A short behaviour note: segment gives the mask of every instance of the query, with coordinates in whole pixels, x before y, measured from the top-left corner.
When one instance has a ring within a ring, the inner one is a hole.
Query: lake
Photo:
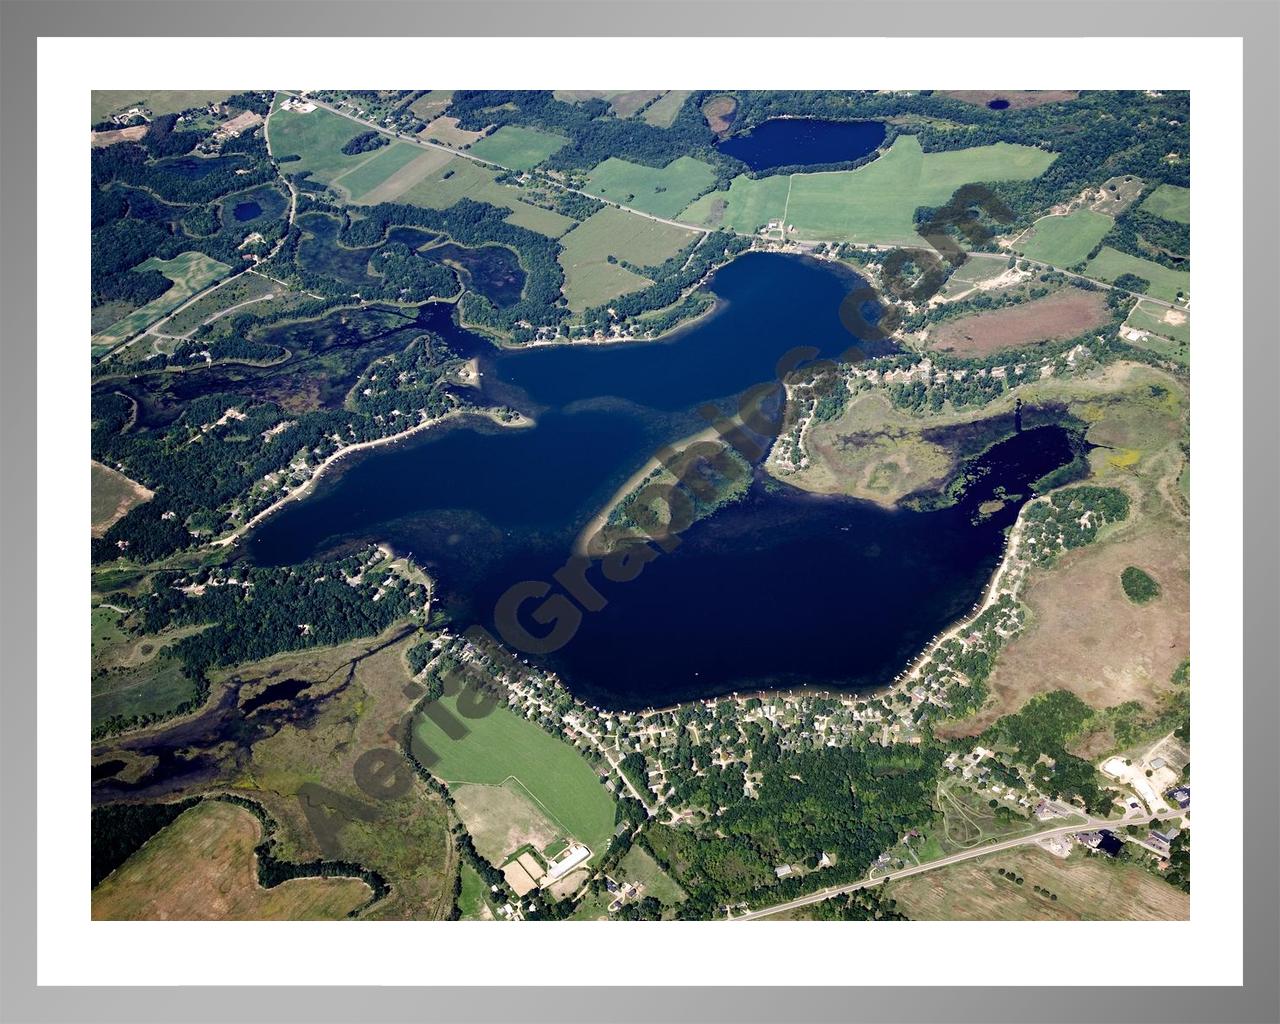
[[[463,356],[476,356],[482,373],[481,403],[509,404],[537,419],[535,428],[511,429],[464,419],[401,443],[351,457],[342,473],[324,479],[313,494],[270,517],[244,541],[247,555],[261,564],[290,564],[372,541],[387,542],[429,568],[457,625],[492,624],[495,601],[521,580],[549,580],[569,555],[579,530],[657,449],[707,426],[699,407],[731,408],[746,389],[775,379],[777,361],[796,345],[830,358],[857,342],[840,320],[840,305],[861,280],[841,266],[802,257],[753,252],[715,274],[716,311],[661,342],[500,350],[455,325],[446,304],[424,306],[413,327],[433,329]],[[1011,413],[1002,440],[983,454],[959,503],[933,513],[889,510],[851,499],[810,495],[758,474],[746,497],[689,528],[675,552],[658,557],[628,584],[597,583],[608,604],[587,616],[571,641],[547,660],[576,695],[603,706],[635,709],[752,688],[808,685],[859,690],[885,683],[928,639],[977,602],[1002,553],[1004,537],[1033,481],[1075,457],[1070,433],[1052,424],[1016,433]],[[1019,496],[985,519],[975,511],[999,487]],[[865,346],[872,355],[889,349],[882,343]]]
[[[805,118],[774,118],[763,122],[747,132],[732,135],[716,144],[720,152],[743,161],[754,171],[762,171],[784,166],[807,166],[849,162],[873,153],[885,139],[885,125],[877,121],[839,121]]]

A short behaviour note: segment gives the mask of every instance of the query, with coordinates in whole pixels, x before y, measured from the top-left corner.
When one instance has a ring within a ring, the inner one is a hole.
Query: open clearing
[[[614,114],[620,118],[630,117],[652,100],[664,94],[659,90],[612,91],[603,90],[555,90],[555,98],[567,102],[581,102],[593,99],[605,100]]]
[[[1048,103],[1065,102],[1078,98],[1078,91],[1070,90],[1021,90],[1005,91],[945,90],[940,94],[971,104],[984,107],[994,100],[1005,100],[1008,104],[1008,109],[1022,109],[1042,105]]]
[[[1114,223],[1112,217],[1087,209],[1079,209],[1065,216],[1051,216],[1039,218],[1018,244],[1019,251],[1029,258],[1059,267],[1070,267],[1085,260],[1093,249],[1111,229]]]
[[[521,201],[519,188],[497,183],[495,170],[465,158],[440,154],[447,157],[446,162],[435,165],[399,196],[398,201],[436,209],[447,209],[465,197],[512,210],[506,222],[555,238],[563,234],[579,222],[561,214]],[[411,163],[410,168],[419,166]]]
[[[178,255],[169,260],[162,260],[152,256],[132,269],[142,271],[156,269],[174,284],[162,295],[117,321],[105,330],[92,336],[92,349],[96,352],[116,345],[150,326],[194,295],[220,280],[232,271],[231,267],[200,252],[190,251]]]
[[[698,237],[696,232],[651,220],[613,207],[605,207],[562,237],[559,260],[565,272],[564,293],[573,312],[602,304],[619,295],[640,289],[651,283],[649,279],[615,262],[610,262],[609,257],[641,267],[656,266],[675,255]]]
[[[601,854],[614,828],[614,803],[591,767],[574,748],[501,705],[479,718],[465,718],[457,712],[456,698],[443,697],[439,703],[468,727],[469,733],[454,741],[428,715],[420,715],[415,724],[416,734],[440,759],[430,767],[433,775],[452,785],[465,782],[498,787],[514,776],[548,817],[564,826],[572,836],[590,847],[595,855]]]
[[[643,895],[655,897],[667,906],[674,906],[687,898],[684,890],[668,875],[651,855],[641,845],[632,845],[619,864],[615,877],[645,886]]]
[[[448,154],[438,151],[428,154],[421,147],[405,142],[396,142],[365,155],[364,161],[333,179],[332,184],[343,191],[352,202],[372,204],[381,201],[392,201],[417,180],[413,172],[401,174],[409,165],[417,165],[425,158],[435,157],[434,165],[438,166],[448,159]],[[427,173],[424,168],[418,177]]]
[[[458,127],[458,119],[454,117],[440,116],[431,121],[418,135],[420,139],[437,142],[456,148],[464,149],[483,137],[483,132],[465,130]]]
[[[601,198],[665,218],[673,218],[697,196],[715,182],[715,170],[703,161],[684,155],[662,168],[655,168],[611,157],[595,167],[590,173],[584,190]]]
[[[100,148],[113,145],[122,142],[135,142],[144,137],[149,129],[149,125],[143,124],[114,130],[100,131],[91,132],[90,148]]]
[[[1132,256],[1109,247],[1103,247],[1098,256],[1090,260],[1086,268],[1087,275],[1110,282],[1125,274],[1133,274],[1149,282],[1145,293],[1171,303],[1179,300],[1179,292],[1183,301],[1189,297],[1190,273],[1183,271],[1173,270],[1155,262]]]
[[[1149,334],[1141,339],[1128,339],[1129,343],[1172,359],[1184,365],[1190,365],[1190,315],[1187,311],[1171,309],[1142,301],[1138,301],[1126,321],[1126,326]]]
[[[91,461],[91,537],[100,537],[132,508],[149,500],[154,496],[153,492],[119,472],[97,462]]]
[[[666,128],[671,126],[690,94],[690,90],[673,90],[667,92],[645,109],[641,115],[645,122],[658,127]]]
[[[493,920],[493,915],[487,903],[488,891],[482,878],[470,864],[464,861],[460,867],[461,888],[457,901],[462,920]]]
[[[91,95],[91,123],[99,123],[109,118],[112,114],[139,106],[147,109],[158,116],[204,106],[212,102],[220,102],[234,93],[224,90],[94,90]]]
[[[261,824],[248,810],[220,801],[206,801],[186,810],[97,886],[92,895],[93,920],[327,920],[342,919],[370,898],[369,885],[356,878],[295,878],[266,890],[258,884],[255,847],[261,840]]]
[[[923,153],[916,135],[902,135],[878,158],[852,171],[837,171],[734,179],[729,190],[703,196],[685,212],[683,219],[709,226],[720,223],[737,231],[752,232],[767,221],[784,220],[795,237],[817,240],[846,240],[862,242],[903,242],[918,238],[913,215],[918,207],[943,205],[961,185],[988,181],[1032,179],[1045,172],[1056,155],[1033,147],[1003,143],[939,153]]]
[[[212,292],[196,300],[170,317],[156,333],[179,336],[192,332],[206,322],[216,319],[244,303],[264,301],[286,292],[285,287],[257,273],[246,272]],[[254,312],[259,312],[265,307],[257,306]]]
[[[1076,850],[1066,861],[1036,848],[1023,848],[944,867],[887,884],[886,896],[897,901],[898,909],[914,920],[1188,920],[1190,896],[1138,865]],[[1023,884],[997,874],[1000,867],[1023,879]],[[1036,891],[1037,885],[1051,896]]]
[[[1190,189],[1162,182],[1143,202],[1140,208],[1158,217],[1186,224],[1190,224]]]
[[[702,112],[711,130],[718,134],[727,133],[732,126],[738,107],[738,99],[726,94],[720,94],[706,99],[702,106]]]
[[[540,851],[566,836],[567,827],[552,820],[512,778],[502,785],[455,784],[449,789],[455,800],[455,808],[471,835],[478,852],[495,865],[500,865],[516,850],[527,844]]]
[[[342,147],[353,138],[371,129],[321,107],[305,112],[281,109],[278,105],[271,113],[267,127],[273,156],[277,159],[297,154],[299,160],[286,162],[281,168],[288,174],[310,172],[313,180],[329,185],[343,174],[379,155],[388,147],[349,155],[342,152]]]
[[[492,134],[475,142],[469,150],[477,156],[505,167],[523,171],[532,169],[570,141],[566,137],[522,126],[504,125]]]
[[[982,357],[1001,350],[1042,342],[1072,338],[1102,326],[1110,320],[1110,311],[1103,293],[1069,287],[1051,295],[991,311],[945,321],[930,329],[929,338],[930,347],[962,356]]]
[[[975,735],[999,717],[1016,711],[1036,694],[1065,688],[1096,710],[1133,700],[1152,710],[1172,688],[1171,675],[1189,655],[1189,537],[1185,503],[1176,485],[1185,463],[1187,394],[1184,385],[1160,370],[1131,364],[1113,364],[1100,378],[1092,396],[1082,388],[1064,394],[1068,411],[1090,424],[1085,439],[1096,446],[1090,453],[1090,484],[1122,487],[1133,497],[1129,518],[1104,530],[1094,543],[1064,553],[1052,567],[1031,569],[1020,598],[1028,609],[1027,627],[1000,652],[988,682],[990,698],[978,715],[939,726],[938,735]],[[1130,565],[1142,566],[1161,586],[1160,597],[1137,606],[1124,594],[1120,574]]]
[[[453,90],[430,90],[424,95],[415,100],[410,107],[410,112],[427,123],[442,113],[448,106],[452,98]]]

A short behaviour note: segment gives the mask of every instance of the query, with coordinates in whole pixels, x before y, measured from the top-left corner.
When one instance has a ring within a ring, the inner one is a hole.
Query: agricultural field
[[[1042,850],[1023,848],[948,866],[888,883],[884,895],[897,901],[897,908],[913,920],[1183,920],[1189,919],[1189,895],[1140,866],[1077,850],[1064,860]],[[1013,874],[1013,878],[999,875],[998,868]]]
[[[650,167],[611,157],[595,167],[590,173],[584,190],[603,199],[664,218],[675,218],[693,199],[712,185],[716,179],[714,169],[702,161],[687,156],[678,158],[662,168]]]
[[[630,117],[647,104],[664,94],[658,90],[556,90],[554,94],[556,99],[566,102],[582,102],[593,99],[602,99],[608,103],[611,111],[619,118]]]
[[[1162,182],[1143,202],[1140,208],[1161,218],[1185,224],[1190,224],[1190,189]]]
[[[649,279],[624,267],[609,257],[641,267],[657,266],[678,253],[698,237],[696,232],[655,221],[612,207],[606,207],[562,237],[559,259],[565,273],[564,293],[573,311],[599,305],[619,295],[642,288],[650,283]]]
[[[501,705],[482,717],[464,719],[470,733],[454,741],[427,715],[420,716],[415,724],[416,735],[441,759],[432,765],[432,773],[452,787],[467,783],[497,788],[513,778],[546,816],[591,848],[594,854],[601,854],[614,827],[614,803],[592,768],[573,747]],[[444,697],[439,703],[456,716],[456,698]]]
[[[220,280],[232,271],[231,267],[202,253],[192,251],[183,253],[169,260],[162,260],[153,256],[139,264],[134,270],[157,270],[173,282],[173,286],[162,295],[117,321],[104,330],[92,336],[92,352],[104,351],[146,329],[194,295]]]
[[[947,152],[924,154],[915,135],[902,135],[879,158],[854,170],[734,179],[729,190],[704,196],[685,213],[685,219],[709,226],[714,222],[738,231],[753,232],[764,222],[782,219],[796,237],[814,240],[841,240],[882,243],[909,241],[917,238],[913,214],[918,207],[942,205],[962,185],[987,181],[1032,179],[1045,172],[1055,155],[1033,147],[1003,143]]]
[[[383,153],[387,147],[349,155],[342,152],[342,147],[355,137],[369,129],[348,118],[321,107],[305,112],[294,109],[284,110],[277,103],[268,120],[267,129],[272,154],[277,159],[293,155],[301,158],[281,165],[284,172],[291,175],[309,171],[312,179],[327,185],[343,174]]]
[[[787,203],[791,180],[789,176],[774,175],[754,179],[741,174],[732,180],[727,191],[714,192],[701,196],[680,215],[682,220],[712,228],[724,227],[740,232],[753,233],[769,222],[781,220]]]
[[[261,840],[261,824],[248,810],[222,801],[205,801],[187,810],[152,838],[93,890],[92,898],[93,920],[331,920],[343,919],[370,899],[371,890],[364,881],[354,878],[295,878],[265,890],[258,882],[255,848]]]
[[[154,496],[153,492],[114,469],[91,461],[91,537],[101,537],[118,520],[132,508],[149,500]]]
[[[449,155],[439,151],[427,152],[417,145],[406,142],[395,142],[367,154],[362,162],[332,179],[331,184],[342,191],[351,203],[370,204],[393,201],[430,170],[443,164]]]
[[[1146,294],[1168,302],[1183,301],[1189,297],[1190,273],[1174,270],[1160,264],[1123,253],[1110,247],[1104,247],[1096,257],[1088,262],[1085,273],[1089,276],[1110,282],[1125,274],[1132,274],[1149,282]]]
[[[571,310],[576,311],[599,305],[615,297],[648,286],[649,279],[615,262],[610,262],[610,257],[641,267],[656,266],[678,253],[697,238],[698,233],[644,218],[612,207],[606,207],[562,237],[559,259],[565,272],[564,292]]]
[[[204,106],[212,102],[221,102],[237,90],[94,90],[91,95],[91,123],[98,123],[107,119],[113,114],[138,106],[144,107],[158,116]]]
[[[1047,296],[989,311],[944,321],[929,329],[928,341],[931,348],[966,357],[980,358],[1002,350],[1051,341],[1073,338],[1110,322],[1110,310],[1103,293],[1070,287]]]
[[[1079,209],[1065,216],[1052,216],[1040,218],[1019,241],[1017,248],[1020,253],[1032,259],[1058,267],[1069,267],[1084,261],[1093,249],[1112,228],[1114,221],[1111,217],[1088,209]]]
[[[483,137],[483,132],[466,130],[458,127],[458,118],[439,115],[418,134],[419,139],[437,142],[454,148],[465,149]]]
[[[664,93],[643,111],[641,116],[644,121],[656,127],[670,127],[679,113],[690,93],[688,90],[673,90]]]
[[[446,209],[465,197],[507,208],[513,212],[505,219],[510,223],[552,237],[558,237],[573,227],[577,221],[553,211],[522,202],[518,188],[497,183],[495,170],[463,157],[450,157],[440,154],[449,158],[443,163],[435,166],[398,197],[398,201],[436,209]]]
[[[469,150],[478,157],[505,167],[523,171],[532,169],[543,162],[553,153],[570,141],[562,136],[522,126],[504,125],[492,134],[476,141]]]

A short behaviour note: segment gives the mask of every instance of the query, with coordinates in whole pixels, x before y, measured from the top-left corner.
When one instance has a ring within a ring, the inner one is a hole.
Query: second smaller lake
[[[820,165],[853,161],[874,152],[885,139],[885,124],[877,121],[839,121],[805,118],[775,118],[763,122],[747,132],[730,136],[717,144],[718,151],[743,161],[755,172],[784,166]]]

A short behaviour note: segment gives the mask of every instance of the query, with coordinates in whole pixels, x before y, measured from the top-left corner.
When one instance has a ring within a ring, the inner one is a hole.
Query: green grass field
[[[425,152],[422,147],[406,142],[395,142],[364,156],[364,161],[334,178],[332,183],[344,191],[353,202],[359,202],[388,181],[398,171],[410,164],[423,158]],[[394,199],[393,195],[387,197],[387,201]]]
[[[649,279],[608,260],[609,255],[642,267],[658,265],[679,252],[697,237],[697,233],[652,220],[612,207],[606,206],[561,239],[562,249],[559,259],[565,272],[564,292],[571,310],[576,311],[603,303],[617,296],[647,286]]]
[[[510,223],[552,237],[558,237],[579,223],[573,219],[543,208],[522,202],[519,189],[497,183],[495,170],[463,157],[452,157],[444,164],[430,171],[399,196],[399,201],[436,209],[446,209],[465,197],[510,209],[512,213],[505,219]]]
[[[233,268],[202,253],[192,251],[179,254],[168,261],[152,257],[139,264],[134,270],[157,270],[172,281],[173,285],[162,295],[124,317],[91,338],[93,354],[104,351],[152,325],[194,295],[226,276]]]
[[[1140,300],[1125,322],[1128,326],[1153,333],[1143,340],[1131,343],[1185,365],[1190,365],[1190,331],[1189,314],[1169,310]],[[1180,323],[1171,323],[1165,318],[1171,314],[1180,315],[1184,318]]]
[[[457,902],[463,920],[479,920],[488,919],[486,897],[487,893],[485,884],[479,875],[469,863],[463,862],[460,867],[461,887]]]
[[[94,728],[117,714],[126,718],[148,714],[165,715],[197,694],[196,684],[183,672],[181,662],[163,653],[135,667],[127,667],[102,675],[95,675],[91,685],[91,723]]]
[[[562,136],[522,126],[504,125],[492,134],[471,145],[470,152],[483,159],[517,170],[529,170],[546,160],[550,155],[565,145],[569,140]]]
[[[625,880],[644,884],[644,895],[655,897],[667,906],[673,906],[686,899],[686,893],[662,868],[644,848],[634,844],[620,862],[618,873]]]
[[[497,786],[511,775],[545,812],[596,853],[602,852],[614,827],[614,803],[594,771],[573,747],[543,731],[538,725],[501,706],[478,718],[465,718],[457,713],[456,698],[446,697],[439,702],[468,727],[470,733],[454,741],[426,715],[419,716],[414,732],[440,759],[430,767],[433,774],[447,783],[471,783]]]
[[[322,108],[303,113],[292,110],[282,110],[277,106],[270,116],[267,128],[272,152],[276,158],[297,154],[301,159],[282,165],[286,173],[293,174],[309,171],[313,179],[326,184],[383,152],[385,148],[349,155],[342,153],[342,147],[354,137],[369,129],[347,118]]]
[[[663,168],[654,168],[611,157],[594,168],[589,175],[585,191],[611,201],[664,218],[673,218],[716,179],[714,169],[704,162],[691,157],[679,157]]]
[[[1158,217],[1186,224],[1190,224],[1190,189],[1165,183],[1160,185],[1143,201],[1141,208]]]
[[[671,126],[687,98],[690,94],[690,90],[672,90],[664,94],[643,111],[641,117],[645,122],[657,127],[667,128]]]
[[[1145,294],[1170,302],[1176,301],[1180,291],[1184,300],[1189,296],[1190,273],[1174,270],[1154,262],[1123,253],[1110,247],[1104,247],[1096,257],[1087,264],[1086,274],[1112,283],[1123,274],[1133,274],[1150,282]]]
[[[914,214],[917,207],[942,205],[961,185],[990,181],[1031,179],[1045,172],[1056,156],[1037,148],[1004,143],[938,153],[923,153],[917,137],[904,134],[878,159],[855,170],[791,175],[788,189],[786,177],[773,176],[755,180],[736,178],[728,191],[702,196],[683,218],[710,226],[717,222],[738,231],[752,232],[768,220],[784,219],[800,238],[819,240],[847,240],[865,242],[901,242],[916,239]],[[718,200],[723,202],[723,211],[719,213]]]
[[[710,193],[699,198],[682,213],[680,219],[710,227],[726,227],[739,232],[753,233],[770,221],[780,221],[785,210],[790,184],[790,177],[777,175],[754,179],[742,175],[733,179],[728,190]]]
[[[1114,221],[1112,217],[1086,209],[1079,209],[1065,216],[1051,216],[1039,218],[1018,246],[1020,252],[1030,258],[1059,267],[1069,267],[1085,260],[1094,247],[1110,231]]]
[[[155,115],[174,113],[225,99],[237,90],[93,90],[91,98],[91,123],[95,124],[107,119],[110,115],[140,105],[150,110]]]
[[[262,300],[271,295],[284,293],[286,288],[256,273],[244,273],[222,287],[192,303],[169,320],[165,326],[164,334],[181,335],[194,330],[208,319],[244,302],[252,300]]]

